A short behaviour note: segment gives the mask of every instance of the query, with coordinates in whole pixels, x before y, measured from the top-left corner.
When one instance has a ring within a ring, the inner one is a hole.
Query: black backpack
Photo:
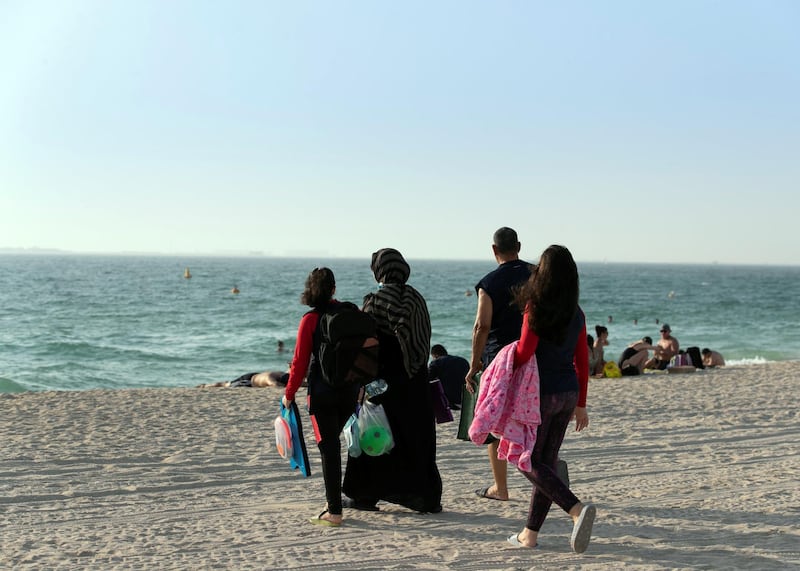
[[[704,369],[705,367],[702,361],[702,356],[699,347],[694,346],[686,349],[686,352],[689,356],[692,365],[697,368]]]
[[[323,381],[335,388],[357,385],[363,386],[377,378],[379,343],[377,337],[377,328],[374,318],[349,302],[341,302],[329,307],[320,317],[317,332],[317,353]]]

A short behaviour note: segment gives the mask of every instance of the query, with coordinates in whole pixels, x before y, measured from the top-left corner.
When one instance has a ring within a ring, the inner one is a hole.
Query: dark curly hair
[[[307,305],[315,309],[321,308],[327,305],[333,297],[335,286],[335,278],[333,272],[329,268],[323,267],[312,270],[306,280],[304,290],[301,296],[300,300],[302,304]]]
[[[530,277],[517,296],[517,301],[522,308],[527,307],[531,314],[529,318],[530,327],[540,338],[559,345],[564,342],[568,327],[578,308],[579,282],[577,267],[571,254],[565,246],[551,245],[541,255],[538,266],[534,268]]]

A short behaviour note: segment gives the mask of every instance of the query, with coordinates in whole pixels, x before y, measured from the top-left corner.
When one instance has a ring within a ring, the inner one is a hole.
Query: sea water
[[[366,260],[336,259],[209,258],[61,255],[0,255],[0,392],[186,386],[232,379],[249,372],[287,369],[294,348],[297,324],[306,310],[299,300],[307,273],[316,266],[331,266],[337,278],[336,298],[360,303],[364,295],[377,287]],[[800,267],[779,267],[579,263],[582,305],[587,317],[588,332],[594,335],[594,325],[608,326],[610,336],[605,358],[616,359],[627,344],[647,334],[657,341],[660,324],[668,323],[682,347],[695,346],[715,348],[733,365],[800,359]],[[431,316],[434,343],[443,344],[449,352],[469,358],[477,300],[473,287],[480,277],[497,266],[492,259],[477,261],[410,260],[412,274],[409,282],[425,296]],[[190,267],[191,279],[184,278],[185,267]],[[278,352],[278,341],[284,341],[284,352]]]

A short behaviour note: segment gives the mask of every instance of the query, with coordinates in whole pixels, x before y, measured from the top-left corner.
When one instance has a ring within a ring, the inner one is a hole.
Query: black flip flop
[[[499,498],[492,496],[488,495],[489,486],[483,488],[475,490],[475,493],[478,497],[498,501],[509,501],[506,499]]]
[[[342,501],[342,506],[346,508],[356,509],[362,511],[369,511],[373,512],[380,511],[380,508],[374,504],[345,497]]]

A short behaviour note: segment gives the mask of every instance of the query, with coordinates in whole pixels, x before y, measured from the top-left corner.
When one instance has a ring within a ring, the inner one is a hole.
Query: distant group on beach
[[[614,376],[633,376],[642,375],[646,370],[661,371],[669,369],[677,371],[725,366],[725,360],[721,354],[708,348],[700,349],[695,346],[681,349],[678,339],[672,335],[672,330],[669,324],[663,323],[659,329],[660,339],[654,345],[651,336],[645,336],[630,343],[623,351],[615,363],[610,364],[605,359],[603,347],[608,345],[608,329],[604,326],[596,325],[597,340],[587,334],[587,340],[591,373],[593,377]]]

